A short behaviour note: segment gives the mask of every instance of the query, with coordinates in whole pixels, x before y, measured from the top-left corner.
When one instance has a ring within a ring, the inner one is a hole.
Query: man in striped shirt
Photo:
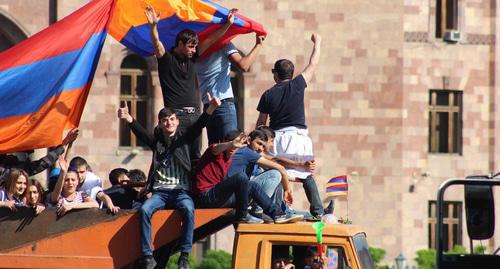
[[[174,109],[164,108],[158,113],[158,125],[155,129],[153,134],[148,133],[129,113],[126,104],[118,110],[118,117],[128,123],[133,133],[141,140],[150,147],[153,153],[152,161],[144,193],[152,193],[151,197],[145,201],[139,211],[141,231],[142,268],[155,268],[156,263],[152,255],[151,243],[152,239],[151,230],[151,216],[159,209],[178,209],[183,213],[182,232],[180,240],[180,248],[181,254],[178,261],[179,268],[189,268],[188,256],[191,251],[194,226],[194,204],[189,192],[190,188],[190,173],[191,169],[190,146],[201,133],[207,122],[209,117],[220,104],[220,99],[216,98],[210,98],[210,105],[194,124],[187,128],[185,132],[177,131],[179,120]]]

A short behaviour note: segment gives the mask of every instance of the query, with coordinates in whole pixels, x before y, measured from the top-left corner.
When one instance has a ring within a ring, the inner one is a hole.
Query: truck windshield
[[[364,234],[357,234],[353,239],[355,248],[358,255],[361,266],[362,269],[375,269],[375,266],[372,260],[369,252],[369,248]]]
[[[293,264],[294,268],[300,269],[305,268],[309,269],[318,268],[346,269],[350,269],[347,263],[347,259],[346,259],[344,250],[341,246],[324,245],[322,252],[322,255],[319,255],[317,245],[288,245],[274,244],[272,248],[272,262],[271,269],[288,268],[284,266]]]

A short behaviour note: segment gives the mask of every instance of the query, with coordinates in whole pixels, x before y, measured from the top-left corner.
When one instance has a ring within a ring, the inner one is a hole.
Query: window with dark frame
[[[435,38],[442,38],[445,32],[449,30],[458,30],[458,0],[436,0],[436,29]]]
[[[463,106],[462,101],[462,91],[446,90],[430,90],[429,97],[429,153],[455,153],[462,154],[462,110]]]
[[[146,61],[138,55],[132,54],[125,57],[121,65],[120,74],[120,106],[123,102],[127,102],[130,115],[136,119],[140,124],[146,128],[150,126],[148,118],[149,110],[149,100],[148,96],[151,91],[150,75],[148,69]],[[145,147],[146,145],[135,137],[127,124],[122,121],[120,121],[119,145],[123,147]]]
[[[444,201],[443,206],[443,237],[444,241],[443,244],[443,248],[446,252],[452,250],[454,245],[462,245],[462,202],[458,201]],[[428,247],[434,249],[436,248],[436,240],[435,235],[437,227],[436,214],[437,210],[436,205],[436,201],[429,201],[428,214],[428,230],[429,234],[428,240],[429,244]]]

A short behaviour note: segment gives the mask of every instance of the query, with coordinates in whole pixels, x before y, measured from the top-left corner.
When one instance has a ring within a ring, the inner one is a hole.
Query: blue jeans
[[[152,243],[151,219],[152,215],[158,210],[163,209],[176,209],[180,210],[183,216],[182,227],[182,234],[180,240],[180,252],[191,252],[194,226],[194,204],[192,199],[186,190],[176,189],[177,190],[162,191],[154,192],[151,198],[145,201],[141,208],[139,209],[139,213],[141,233],[141,246],[143,255],[152,255],[151,241]]]
[[[273,204],[280,205],[283,197],[282,192],[281,193],[277,190],[281,187],[281,173],[277,170],[273,169],[271,170],[265,171],[252,178],[251,180],[257,183],[262,190],[267,196],[271,198]]]
[[[208,142],[210,144],[216,143],[223,142],[226,134],[232,131],[237,129],[237,118],[236,109],[234,103],[230,101],[225,101],[223,100],[221,105],[214,111],[210,117],[206,127],[207,128]],[[204,106],[204,111],[208,106],[206,103]]]
[[[274,218],[275,216],[283,214],[283,212],[277,205],[273,204],[271,200],[264,192],[257,183],[248,180],[248,176],[243,172],[241,172],[225,179],[207,191],[200,194],[197,201],[200,207],[208,208],[233,207],[236,209],[236,217],[241,218],[247,215],[248,204],[249,198],[252,198],[257,204],[263,208],[264,213]]]

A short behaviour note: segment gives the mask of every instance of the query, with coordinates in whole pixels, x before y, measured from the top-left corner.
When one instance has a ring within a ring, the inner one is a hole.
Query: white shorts
[[[296,161],[302,162],[314,159],[312,141],[308,135],[308,129],[301,129],[294,127],[287,127],[282,129],[276,130],[276,136],[274,140],[274,145],[272,154],[278,157],[282,157]],[[304,179],[311,174],[303,169],[295,168],[286,169],[289,177]]]

